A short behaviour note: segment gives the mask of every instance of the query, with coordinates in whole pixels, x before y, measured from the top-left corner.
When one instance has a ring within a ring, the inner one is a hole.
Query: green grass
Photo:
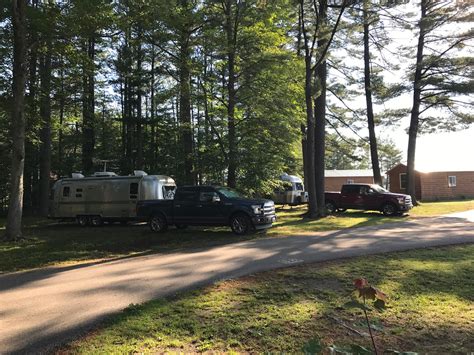
[[[417,216],[428,216],[441,215],[470,210],[474,209],[474,200],[462,200],[458,201],[454,201],[432,202],[421,202],[419,206],[414,207],[410,212],[410,215]]]
[[[184,230],[171,229],[166,234],[152,234],[145,225],[107,225],[100,228],[81,228],[71,223],[60,223],[37,218],[24,218],[24,235],[26,239],[18,243],[0,242],[0,272],[7,272],[67,263],[83,262],[129,256],[146,253],[174,251],[182,249],[208,247],[268,236],[272,237],[311,234],[317,232],[381,224],[403,220],[410,217],[385,217],[377,212],[364,212],[351,210],[318,220],[310,220],[302,218],[307,207],[303,206],[295,208],[286,207],[277,211],[278,219],[273,228],[264,233],[259,233],[241,237],[234,236],[228,228],[191,228]],[[462,201],[425,203],[413,210],[410,215],[419,216],[436,215],[471,209],[474,209],[474,200]],[[0,219],[0,236],[4,229],[5,219]]]
[[[237,280],[224,281],[209,287],[140,305],[132,305],[120,315],[113,317],[87,336],[68,345],[61,353],[113,353],[216,352],[299,352],[312,340],[326,347],[334,344],[340,347],[356,344],[371,349],[370,337],[357,335],[354,331],[367,332],[361,310],[350,305],[353,279],[363,276],[390,297],[384,312],[368,311],[379,350],[392,349],[442,354],[451,353],[467,354],[474,350],[474,245],[460,246],[428,249],[351,259],[345,261],[313,264],[257,274]]]

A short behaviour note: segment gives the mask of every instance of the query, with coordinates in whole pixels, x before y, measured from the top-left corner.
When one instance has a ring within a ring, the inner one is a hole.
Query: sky
[[[469,129],[456,132],[440,133],[419,136],[417,140],[417,148],[415,162],[416,169],[422,171],[459,171],[470,170],[474,171],[474,128],[472,125]],[[406,146],[408,143],[408,136],[405,135]]]
[[[474,171],[474,125],[467,129],[454,132],[437,132],[430,134],[419,135],[417,139],[415,163],[415,169],[426,172],[431,171],[464,171],[469,170]],[[409,117],[405,117],[401,122],[400,126],[392,129],[382,128],[378,130],[378,134],[382,137],[391,139],[403,153],[403,163],[406,163],[407,154],[408,138],[407,130],[409,126]],[[400,45],[410,46],[416,51],[417,39],[417,35],[408,30],[396,29],[390,34],[393,41],[390,47],[394,57],[397,52]],[[401,73],[406,73],[409,69],[409,65],[413,64],[400,56],[395,60],[401,64],[399,71],[394,73],[384,72],[385,79],[389,82],[397,82],[400,78]],[[412,93],[407,93],[384,105],[389,108],[401,108],[403,107],[411,109],[412,103]],[[452,32],[465,31],[472,23],[455,24],[454,27],[448,26],[443,29]],[[411,11],[416,13],[420,10],[411,2],[402,7],[400,15]],[[473,42],[471,40],[471,47],[467,46],[462,52],[466,54],[472,54],[472,46]]]

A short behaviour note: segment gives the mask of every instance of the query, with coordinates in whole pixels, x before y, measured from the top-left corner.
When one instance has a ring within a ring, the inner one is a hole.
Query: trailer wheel
[[[88,225],[89,224],[89,220],[88,216],[77,216],[76,219],[78,225],[82,227],[84,227]]]
[[[150,228],[153,232],[161,233],[166,231],[168,227],[167,223],[164,217],[160,215],[155,215],[150,218],[149,224]]]
[[[325,208],[326,206],[326,211],[330,214],[334,213],[337,209],[336,204],[335,206],[334,202],[329,200],[330,201],[326,201]]]
[[[95,227],[101,226],[103,223],[103,221],[101,217],[99,216],[91,216],[90,219],[90,224]]]

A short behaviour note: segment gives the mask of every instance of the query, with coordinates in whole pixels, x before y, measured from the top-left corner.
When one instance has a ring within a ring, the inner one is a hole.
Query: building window
[[[448,186],[451,187],[456,187],[456,176],[448,176]]]
[[[407,178],[406,173],[401,173],[399,174],[400,180],[400,189],[406,189],[407,183]]]
[[[354,184],[354,180],[352,179],[348,179],[347,182],[347,184]]]

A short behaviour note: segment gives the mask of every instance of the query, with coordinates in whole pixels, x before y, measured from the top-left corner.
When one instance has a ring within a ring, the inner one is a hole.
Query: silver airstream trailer
[[[72,178],[65,178],[57,181],[52,188],[49,218],[60,219],[75,219],[79,225],[100,225],[104,221],[119,221],[123,222],[134,220],[136,216],[136,205],[139,200],[147,200],[173,199],[176,186],[175,181],[170,177],[162,175],[149,175],[141,171],[135,171],[133,176],[120,176],[110,172],[100,172],[86,178],[81,174],[73,174]]]
[[[285,173],[280,176],[280,180],[282,181],[282,187],[274,191],[272,199],[276,204],[283,204],[296,205],[308,202],[308,193],[304,189],[303,181],[300,177],[293,175],[289,175]]]

